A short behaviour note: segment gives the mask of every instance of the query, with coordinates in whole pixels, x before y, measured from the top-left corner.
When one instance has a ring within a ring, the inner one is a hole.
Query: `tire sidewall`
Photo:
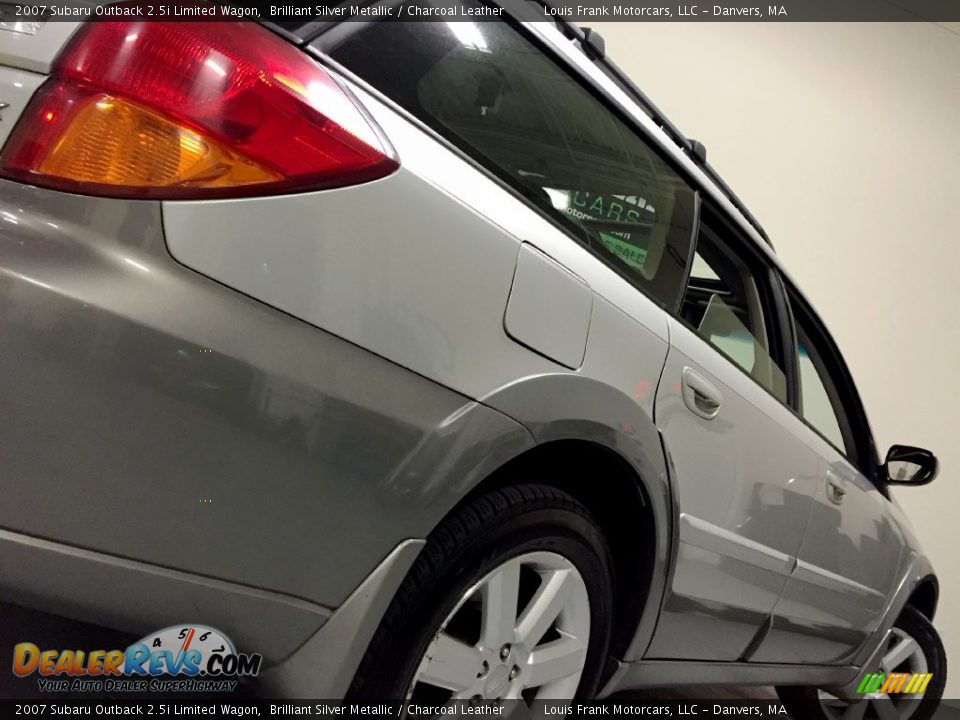
[[[918,707],[911,716],[909,720],[929,720],[939,705],[944,692],[946,681],[946,657],[942,642],[932,624],[918,610],[908,607],[895,624],[909,635],[920,645],[927,663],[927,671],[933,676]]]
[[[500,517],[469,537],[458,552],[449,557],[422,589],[421,601],[411,607],[383,653],[394,663],[389,673],[384,673],[384,681],[375,683],[375,692],[382,698],[401,699],[405,696],[420,661],[433,638],[467,590],[491,571],[511,558],[535,551],[553,552],[570,561],[578,570],[586,586],[590,604],[591,629],[587,655],[577,697],[590,697],[596,692],[607,653],[613,611],[612,602],[614,595],[610,570],[609,552],[602,534],[584,516],[562,509],[544,508]]]

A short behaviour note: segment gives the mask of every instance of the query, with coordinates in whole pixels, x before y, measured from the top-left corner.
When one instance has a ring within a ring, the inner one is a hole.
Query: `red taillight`
[[[27,107],[0,155],[0,171],[5,176],[38,185],[82,193],[145,198],[207,198],[338,187],[383,177],[399,167],[385,141],[348,93],[312,59],[260,26],[246,22],[94,22],[82,27],[57,59],[52,76]]]

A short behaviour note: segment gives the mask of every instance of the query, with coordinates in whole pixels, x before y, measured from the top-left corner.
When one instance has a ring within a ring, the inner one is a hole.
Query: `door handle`
[[[682,373],[682,385],[681,392],[684,402],[690,411],[698,416],[711,421],[718,415],[722,402],[722,396],[718,389],[701,375],[689,367],[685,367]]]
[[[842,503],[847,491],[843,481],[833,476],[828,475],[826,480],[827,486],[827,496],[830,501],[838,505]]]

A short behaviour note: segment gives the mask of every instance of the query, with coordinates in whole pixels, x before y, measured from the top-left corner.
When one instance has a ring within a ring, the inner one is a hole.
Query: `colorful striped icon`
[[[864,676],[857,690],[857,694],[871,694],[879,692],[886,694],[922,694],[932,678],[932,674],[904,673],[872,673]]]

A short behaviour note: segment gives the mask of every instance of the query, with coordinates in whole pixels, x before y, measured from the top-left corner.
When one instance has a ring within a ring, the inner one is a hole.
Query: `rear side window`
[[[831,397],[832,384],[824,364],[818,354],[816,348],[802,327],[797,325],[797,349],[801,396],[801,409],[803,418],[819,431],[821,435],[844,454],[853,455],[844,438],[841,430],[838,412],[842,414],[842,408],[837,400]]]
[[[664,306],[673,309],[679,301],[693,233],[696,194],[632,127],[508,22],[345,23],[316,43],[325,51],[508,183],[529,201],[554,218],[609,265]],[[470,0],[464,0],[464,7],[480,7]]]
[[[681,319],[782,403],[787,401],[786,375],[777,357],[778,329],[774,321],[767,282],[768,274],[763,267],[748,263],[746,254],[737,253],[724,238],[723,225],[715,220],[710,223],[705,221],[701,228],[688,284],[681,309]]]
[[[847,384],[833,358],[840,356],[820,324],[809,314],[804,303],[792,290],[788,294],[794,316],[797,340],[796,349],[800,390],[800,413],[804,420],[838,450],[849,458],[857,458],[857,450],[852,419],[856,416],[848,412],[848,408],[854,406],[841,389]]]

